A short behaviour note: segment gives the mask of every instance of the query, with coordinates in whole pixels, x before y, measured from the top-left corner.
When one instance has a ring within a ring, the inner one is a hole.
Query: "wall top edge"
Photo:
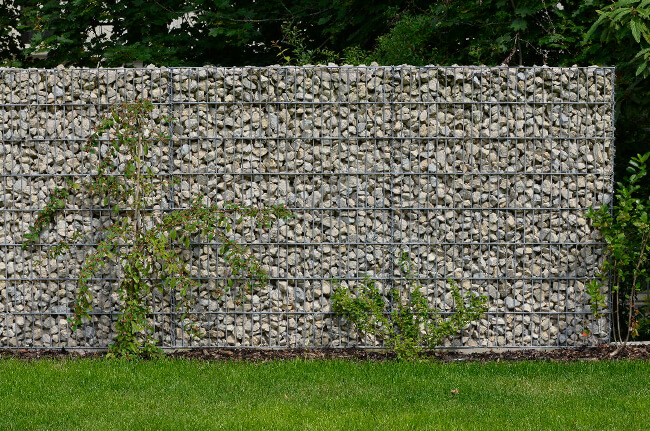
[[[458,65],[444,66],[429,65],[425,66],[400,65],[384,66],[370,66],[362,65],[358,66],[344,65],[331,65],[284,66],[280,65],[260,66],[216,66],[188,67],[178,66],[170,67],[162,66],[88,68],[84,67],[65,67],[61,66],[54,68],[22,68],[0,67],[0,72],[18,72],[22,71],[31,72],[85,71],[134,70],[210,70],[222,69],[236,71],[239,70],[274,70],[279,69],[292,70],[305,69],[338,70],[342,69],[383,70],[433,70],[437,69],[442,70],[511,70],[515,71],[524,70],[541,70],[564,71],[586,70],[587,71],[613,71],[617,68],[614,66],[573,66],[569,67],[535,66],[462,66]]]

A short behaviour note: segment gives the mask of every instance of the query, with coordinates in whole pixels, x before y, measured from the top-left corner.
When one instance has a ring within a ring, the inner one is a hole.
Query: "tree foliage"
[[[649,71],[646,65],[650,59],[649,29],[650,0],[624,0],[609,3],[598,11],[599,17],[587,32],[585,44],[588,48],[584,57],[591,58],[593,63],[598,64],[617,65],[617,103],[616,136],[617,151],[616,158],[617,176],[624,177],[628,162],[635,154],[647,152],[650,147],[650,86]],[[646,182],[642,187],[646,193],[650,191],[650,183]]]
[[[437,2],[423,13],[416,15],[409,12],[400,17],[390,31],[378,39],[373,55],[379,63],[399,63],[407,59],[412,64],[437,64],[486,65],[491,66],[503,64],[514,66],[544,65],[565,66],[574,64],[580,57],[584,33],[597,18],[598,2],[574,1],[551,2],[531,0],[484,0],[476,1]]]
[[[22,56],[21,46],[19,38],[19,33],[17,29],[19,21],[19,10],[14,7],[13,0],[0,0],[0,63],[5,62],[11,63],[19,60]]]
[[[276,53],[270,42],[283,40],[283,25],[295,25],[307,32],[309,41],[316,47],[338,52],[350,46],[372,47],[375,39],[387,29],[386,16],[411,8],[420,9],[429,2],[418,0],[403,1],[387,0],[372,2],[357,0],[299,0],[278,2],[272,1],[238,0],[159,0],[152,2],[141,0],[122,0],[115,2],[104,2],[92,0],[52,1],[12,0],[20,10],[19,28],[29,46],[23,46],[27,64],[51,67],[61,64],[84,66],[118,66],[139,63],[173,66],[234,65],[264,65],[277,63]],[[37,52],[48,52],[47,58],[33,59],[28,55]]]

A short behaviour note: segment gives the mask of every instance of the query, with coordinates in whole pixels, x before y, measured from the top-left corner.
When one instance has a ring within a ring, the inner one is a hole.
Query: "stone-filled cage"
[[[80,193],[71,195],[65,208],[33,247],[22,249],[23,236],[52,191],[68,178],[81,179],[93,174],[94,164],[81,151],[92,129],[112,104],[146,98],[154,104],[153,119],[172,116],[169,142],[150,151],[149,160],[158,175],[177,182],[161,193],[164,212],[187,207],[196,194],[203,194],[210,203],[234,203],[256,206],[285,204],[295,215],[254,236],[245,226],[233,233],[259,257],[271,280],[251,292],[228,291],[223,297],[209,294],[225,277],[217,243],[194,242],[184,256],[200,285],[191,312],[198,318],[203,337],[190,340],[168,295],[157,295],[153,303],[155,336],[163,347],[378,347],[382,341],[359,335],[345,319],[331,312],[330,296],[335,283],[350,285],[370,276],[381,289],[407,286],[397,261],[406,252],[425,296],[445,313],[453,306],[447,279],[454,279],[462,290],[487,296],[487,314],[442,344],[446,346],[479,347],[577,346],[610,340],[609,312],[599,319],[592,317],[585,285],[598,274],[605,246],[586,216],[588,208],[612,204],[614,69],[594,67],[582,68],[281,66],[258,68],[16,69],[0,70],[0,348],[106,348],[115,332],[116,310],[115,283],[119,275],[111,266],[94,280],[94,306],[90,323],[72,333],[69,322],[80,264],[102,234],[74,241],[70,253],[56,259],[43,258],[46,248],[80,230],[88,233],[110,221],[110,211]]]

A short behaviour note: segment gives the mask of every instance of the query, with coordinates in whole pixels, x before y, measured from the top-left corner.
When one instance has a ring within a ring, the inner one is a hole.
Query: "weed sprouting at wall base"
[[[400,269],[409,286],[403,291],[391,287],[386,296],[382,294],[371,277],[366,276],[360,284],[349,288],[338,283],[332,295],[332,309],[346,317],[351,323],[355,325],[360,333],[374,336],[383,341],[390,350],[394,351],[399,359],[415,359],[425,350],[438,346],[445,338],[455,335],[468,324],[480,318],[486,310],[486,297],[469,293],[462,295],[458,286],[452,279],[448,280],[449,288],[455,304],[455,311],[445,318],[441,310],[432,306],[422,292],[420,283],[415,279],[408,253],[403,253],[400,260]]]

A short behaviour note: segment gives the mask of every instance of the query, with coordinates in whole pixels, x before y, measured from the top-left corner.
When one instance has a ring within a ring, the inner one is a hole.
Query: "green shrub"
[[[421,286],[413,277],[410,260],[407,253],[403,253],[400,262],[401,271],[409,286],[404,292],[392,287],[387,295],[383,295],[370,277],[365,277],[361,283],[353,287],[346,287],[338,283],[331,296],[333,310],[343,315],[355,325],[360,333],[374,336],[384,341],[387,347],[396,353],[399,359],[415,359],[426,349],[430,349],[440,344],[443,339],[456,334],[465,326],[481,317],[487,309],[485,297],[469,293],[463,296],[454,280],[448,280],[456,310],[447,317],[439,310],[431,306],[421,290]]]
[[[596,317],[602,316],[607,306],[607,285],[613,295],[611,301],[614,313],[614,340],[627,342],[632,337],[637,336],[642,328],[640,324],[642,320],[648,322],[645,318],[641,319],[635,301],[637,292],[646,290],[650,277],[649,271],[650,261],[648,257],[650,253],[650,198],[643,188],[647,174],[647,165],[650,153],[631,158],[627,170],[629,175],[616,185],[615,201],[612,214],[609,207],[604,205],[597,210],[590,209],[588,215],[593,221],[593,225],[599,229],[606,244],[606,256],[603,263],[601,274],[587,286],[590,297],[592,311]]]

